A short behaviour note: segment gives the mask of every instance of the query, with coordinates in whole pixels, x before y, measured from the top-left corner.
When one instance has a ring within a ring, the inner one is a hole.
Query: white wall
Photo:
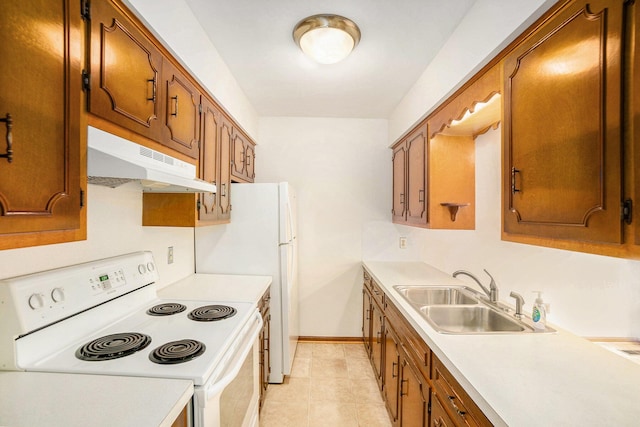
[[[459,269],[471,271],[487,285],[488,278],[482,270],[486,268],[494,277],[500,289],[500,299],[513,305],[509,292],[516,291],[523,295],[526,302],[525,311],[530,312],[534,298],[533,290],[543,290],[545,302],[551,303],[550,322],[579,335],[593,337],[640,337],[640,262],[500,241],[501,219],[500,211],[501,203],[501,135],[499,129],[476,138],[476,230],[469,231],[428,230],[390,224],[386,222],[373,222],[366,225],[364,259],[379,260],[395,260],[408,259],[421,260],[449,273]],[[408,247],[405,251],[397,248],[400,235],[408,238]]]
[[[87,220],[88,238],[84,241],[0,251],[0,278],[6,278],[122,254],[142,250],[152,250],[160,278],[160,287],[185,277],[194,271],[193,229],[172,227],[142,227],[142,194],[139,184],[130,183],[115,189],[89,184],[87,194]],[[174,246],[174,264],[167,264],[167,246]]]
[[[256,149],[257,179],[261,182],[289,181],[296,188],[298,195],[299,272],[300,294],[300,335],[305,336],[359,336],[361,325],[361,246],[363,223],[389,219],[391,192],[391,165],[387,143],[387,120],[308,118],[261,118],[259,122],[259,144]]]

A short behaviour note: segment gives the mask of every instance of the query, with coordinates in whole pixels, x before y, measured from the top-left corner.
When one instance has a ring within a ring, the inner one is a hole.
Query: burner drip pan
[[[199,356],[205,352],[206,346],[201,342],[191,339],[185,339],[167,343],[155,349],[149,356],[149,358],[152,362],[160,364],[174,364],[183,363],[193,359]]]
[[[99,361],[115,359],[127,356],[145,348],[151,343],[151,337],[144,334],[132,332],[121,333],[103,336],[85,344],[76,350],[76,355],[77,359],[88,361]]]
[[[152,307],[147,310],[147,314],[155,316],[165,316],[179,313],[185,311],[187,307],[185,305],[177,303],[164,303]]]
[[[195,309],[189,313],[188,317],[195,321],[215,321],[225,319],[234,316],[236,313],[236,309],[232,307],[223,305],[207,305]]]

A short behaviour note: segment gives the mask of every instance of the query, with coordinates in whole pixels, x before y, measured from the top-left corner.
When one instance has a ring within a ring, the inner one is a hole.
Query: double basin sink
[[[412,286],[393,286],[397,291],[426,319],[437,332],[451,334],[468,334],[525,333],[534,332],[534,329],[524,317],[519,319],[514,316],[514,311],[506,306],[499,303],[491,303],[481,294],[472,289],[465,286],[440,286],[414,285]],[[544,332],[555,332],[550,327]]]

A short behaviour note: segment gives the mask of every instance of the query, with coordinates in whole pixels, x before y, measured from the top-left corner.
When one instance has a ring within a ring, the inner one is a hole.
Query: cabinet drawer
[[[270,308],[270,288],[268,288],[265,292],[261,298],[258,303],[258,309],[261,314],[263,318],[265,318]]]
[[[432,382],[435,393],[440,402],[453,421],[455,425],[462,426],[490,426],[492,425],[477,406],[438,359],[434,355],[433,360]]]
[[[363,284],[369,289],[371,289],[371,277],[366,270],[364,270],[363,275]]]
[[[436,393],[432,393],[431,400],[431,418],[430,427],[453,427],[455,424],[448,415],[439,401],[437,397]]]
[[[385,295],[381,288],[379,286],[375,281],[374,279],[371,279],[371,287],[370,285],[371,294],[373,298],[378,304],[381,308],[384,307],[384,300]]]

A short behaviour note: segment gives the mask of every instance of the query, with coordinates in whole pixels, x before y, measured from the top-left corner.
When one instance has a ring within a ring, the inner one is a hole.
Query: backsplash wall
[[[83,241],[0,251],[0,279],[46,270],[142,250],[152,250],[160,278],[159,286],[164,286],[193,273],[194,262],[193,229],[174,227],[145,227],[141,226],[142,216],[142,193],[139,183],[129,183],[115,189],[93,185],[88,185],[87,210],[87,240]],[[167,246],[174,246],[174,264],[167,264]]]

